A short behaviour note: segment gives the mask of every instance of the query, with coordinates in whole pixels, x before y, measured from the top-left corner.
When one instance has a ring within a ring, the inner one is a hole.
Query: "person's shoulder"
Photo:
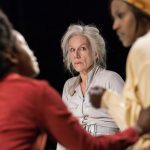
[[[49,86],[49,85],[48,81],[44,80],[30,78],[25,76],[21,76],[21,74],[19,79],[22,83],[23,81],[24,86],[28,86],[37,88],[45,86]]]
[[[132,48],[134,47],[137,48],[138,46],[138,48],[142,47],[146,47],[146,44],[149,48],[150,38],[150,30],[149,32],[142,36],[137,39],[133,45]]]
[[[104,69],[100,71],[99,71],[96,76],[96,77],[98,81],[99,79],[103,81],[104,83],[104,81],[108,83],[112,82],[110,83],[118,82],[123,84],[124,82],[121,76],[116,72],[109,70]]]
[[[122,78],[117,72],[109,70],[104,70],[104,75],[107,79],[109,82],[115,83],[119,83],[123,85],[124,84],[124,80]]]
[[[104,69],[102,71],[97,74],[96,78],[95,82],[96,80],[96,84],[98,84],[103,87],[107,89],[111,89],[117,91],[119,93],[121,93],[123,88],[124,82],[121,76],[117,73],[113,71]]]
[[[103,69],[102,73],[104,77],[110,77],[108,78],[117,77],[118,79],[118,77],[122,78],[121,77],[117,72],[109,70]]]
[[[130,56],[140,59],[140,57],[147,58],[149,58],[150,54],[149,48],[150,48],[149,44],[150,42],[150,32],[148,32],[148,33],[141,37],[137,39],[133,45],[132,45],[130,53]]]
[[[109,70],[105,70],[105,71],[107,75],[107,80],[109,84],[109,88],[116,91],[116,92],[121,93],[123,89],[124,83],[124,81],[120,75],[116,72]]]
[[[150,41],[150,31],[148,32],[144,35],[138,38],[137,41],[138,42],[140,43],[141,42],[145,43]]]
[[[72,77],[68,79],[67,79],[65,83],[65,85],[69,85],[74,83],[77,79],[77,77]]]
[[[74,76],[76,77],[69,78],[65,83],[63,89],[63,91],[68,91],[70,93],[69,91],[71,91],[72,94],[72,91],[74,91],[76,87],[77,87],[79,83],[79,78],[81,77],[77,76]]]

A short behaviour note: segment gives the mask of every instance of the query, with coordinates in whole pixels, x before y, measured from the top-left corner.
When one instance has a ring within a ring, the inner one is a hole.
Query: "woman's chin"
[[[125,47],[129,47],[133,44],[131,42],[121,41],[122,45]]]

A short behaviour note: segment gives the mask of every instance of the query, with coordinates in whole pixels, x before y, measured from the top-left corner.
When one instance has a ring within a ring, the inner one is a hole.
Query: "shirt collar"
[[[73,96],[77,89],[77,88],[79,85],[81,81],[81,79],[80,75],[78,75],[74,82],[72,84],[69,88],[69,91],[68,91],[71,96]],[[87,88],[88,88],[91,82],[92,82],[95,75],[99,68],[100,69],[101,69],[100,66],[96,66],[93,68],[92,69],[88,74],[87,84]]]

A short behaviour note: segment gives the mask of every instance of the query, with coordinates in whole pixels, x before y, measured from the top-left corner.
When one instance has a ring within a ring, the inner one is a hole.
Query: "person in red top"
[[[62,144],[70,150],[107,150],[111,149],[120,150],[124,150],[130,145],[136,142],[139,138],[143,134],[150,131],[150,108],[141,111],[139,118],[135,126],[130,128],[123,132],[108,136],[94,137],[85,131],[80,125],[78,121],[68,110],[57,91],[45,81],[33,79],[30,77],[34,77],[35,69],[32,64],[34,59],[32,59],[33,55],[30,55],[24,47],[19,48],[21,45],[14,35],[13,36],[12,28],[9,21],[5,15],[1,10],[0,12],[0,150],[28,150],[32,149],[33,145],[37,138],[41,133],[46,133]]]

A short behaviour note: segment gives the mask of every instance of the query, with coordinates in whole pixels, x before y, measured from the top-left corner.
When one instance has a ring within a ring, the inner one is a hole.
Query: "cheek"
[[[128,35],[127,33],[128,37],[128,39],[130,43],[129,42],[130,45],[135,41],[136,37],[136,31],[137,33],[136,29],[136,25],[134,24],[130,24],[128,31]]]
[[[91,65],[95,62],[94,61],[92,58],[90,61],[90,65]]]
[[[132,16],[130,16],[126,23],[127,24],[126,28],[128,29],[128,33],[132,36],[134,36],[136,32],[136,28],[137,26],[135,18]]]
[[[130,24],[129,22],[128,29],[130,34],[132,34],[136,32],[136,25],[135,24],[131,22]]]
[[[94,61],[91,54],[89,57],[88,55],[85,59],[88,66],[89,64],[89,66],[93,64]]]
[[[68,54],[68,61],[72,63],[73,61],[73,56],[70,54]]]

